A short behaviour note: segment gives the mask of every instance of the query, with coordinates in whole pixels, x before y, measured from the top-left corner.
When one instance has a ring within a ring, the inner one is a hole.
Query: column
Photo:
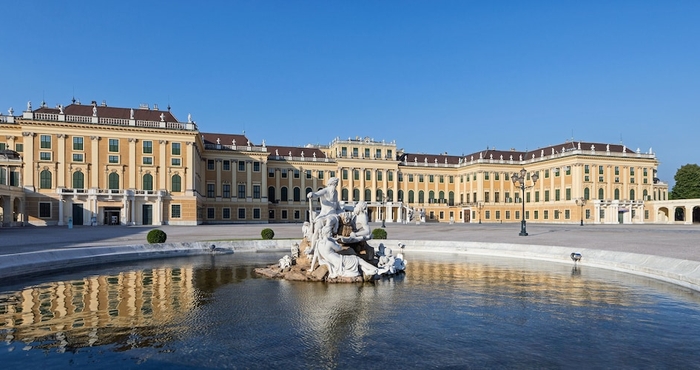
[[[287,170],[288,178],[288,193],[286,201],[290,204],[292,203],[293,199],[293,171],[292,171],[291,175],[287,169],[284,170]],[[290,200],[290,195],[292,196]]]
[[[370,199],[365,199],[365,192],[366,186],[365,182],[366,174],[366,168],[361,168],[359,169],[360,173],[360,200],[363,201],[368,202],[372,200]]]
[[[129,150],[128,148],[129,156],[129,178],[128,189],[137,189],[136,171],[137,167],[136,158],[136,144],[139,140],[135,138],[128,138],[128,142]],[[154,183],[154,189],[158,189],[158,188]],[[155,177],[153,181],[158,181]]]
[[[24,181],[25,179],[24,187],[32,191],[36,190],[35,183],[36,178],[35,173],[36,165],[35,160],[35,156],[34,139],[35,133],[29,132],[22,132],[23,137],[24,153],[24,161],[26,164],[24,168]]]
[[[275,195],[277,199],[273,199],[272,201],[275,202],[279,199],[281,202],[281,169],[275,169]]]
[[[92,167],[91,176],[91,180],[92,188],[100,188],[99,175],[100,171],[99,167],[99,144],[100,136],[91,136],[91,163]],[[105,182],[105,189],[107,184]]]
[[[305,192],[306,186],[306,176],[303,167],[301,167],[300,170],[300,200],[302,203],[305,202],[306,194],[306,190]]]
[[[66,164],[70,162],[66,160],[66,153],[65,146],[66,134],[57,134],[57,155],[55,159],[58,165],[57,168],[56,180],[56,184],[55,188],[59,188],[66,187],[66,183],[65,172]]]
[[[65,201],[61,195],[59,198],[58,205],[59,205],[58,214],[58,226],[60,226],[64,225],[63,218],[64,220],[64,203]]]
[[[268,180],[268,172],[266,159],[261,162],[261,200],[263,204],[267,204],[270,200],[268,198],[267,188],[268,188],[267,182]],[[303,194],[302,195],[305,199],[306,195],[307,194]]]
[[[349,178],[348,187],[349,187],[348,192],[348,202],[352,202],[353,201],[354,183],[354,169],[352,168],[348,168],[348,174],[349,172],[348,180]]]
[[[216,158],[215,161],[216,177],[215,194],[217,202],[222,200],[222,164],[223,160],[220,158]]]

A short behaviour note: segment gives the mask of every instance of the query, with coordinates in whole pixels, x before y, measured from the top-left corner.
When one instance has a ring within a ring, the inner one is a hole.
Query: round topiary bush
[[[159,229],[154,229],[150,231],[149,231],[147,235],[147,239],[148,243],[152,244],[159,243],[164,243],[167,239],[167,234],[163,231]]]
[[[261,231],[261,233],[262,239],[269,240],[274,238],[274,232],[273,230],[269,228],[266,228]]]
[[[375,239],[387,239],[387,234],[386,230],[381,228],[377,228],[372,230],[372,238]]]

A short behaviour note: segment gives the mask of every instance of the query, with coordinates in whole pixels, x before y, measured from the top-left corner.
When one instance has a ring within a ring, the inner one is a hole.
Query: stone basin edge
[[[574,252],[583,255],[577,265],[601,268],[639,275],[679,285],[700,292],[700,262],[652,255],[584,248],[519,244],[458,241],[396,240],[385,239],[383,240],[371,240],[367,243],[376,248],[382,243],[396,254],[400,252],[404,253],[410,269],[410,252],[455,253],[538,260],[569,264],[574,264],[569,255]],[[240,241],[193,242],[64,248],[12,254],[0,255],[0,279],[13,278],[95,265],[151,259],[242,252],[273,252],[280,253],[289,252],[292,246],[298,240],[250,240]]]

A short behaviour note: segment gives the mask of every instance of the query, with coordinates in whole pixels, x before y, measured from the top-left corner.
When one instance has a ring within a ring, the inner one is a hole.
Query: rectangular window
[[[588,208],[586,211],[585,209],[585,217],[586,219],[590,219],[591,212]],[[647,210],[646,212],[648,212]],[[648,216],[648,213],[647,214]]]
[[[207,218],[210,219],[214,219],[215,217],[215,208],[213,207],[208,207],[207,210]]]
[[[294,177],[295,179],[299,179],[300,177],[300,171],[297,169],[295,169],[294,172]]]
[[[584,182],[589,182],[590,180],[590,179],[589,175],[585,175],[584,178]]]
[[[500,218],[500,211],[496,210],[495,213],[496,220],[499,220]]]
[[[39,202],[39,217],[42,218],[51,218],[51,203],[49,202]]]
[[[420,174],[419,177],[419,183],[423,183],[424,181],[424,175]]]
[[[484,180],[489,180],[489,172],[484,172]]]
[[[555,189],[555,201],[560,201],[560,189]]]
[[[111,152],[119,152],[119,139],[109,139],[108,142],[108,151]]]
[[[358,148],[353,148],[352,151],[352,156],[355,158],[359,157],[359,153]]]
[[[393,151],[391,150],[387,150],[387,159],[392,159],[393,155]]]
[[[244,184],[238,184],[238,198],[245,199],[246,197],[246,185]]]
[[[288,211],[286,210],[282,210],[281,213],[281,218],[283,219],[287,219],[288,217]]]
[[[619,166],[615,166],[614,168],[614,172],[615,176],[619,176]]]
[[[549,169],[545,169],[544,172],[544,178],[548,178],[550,177],[549,173]]]
[[[549,190],[545,190],[544,193],[544,200],[545,202],[549,202],[550,198],[550,192]]]
[[[604,168],[601,164],[598,169],[599,175],[604,175]]]
[[[381,157],[381,149],[376,149],[375,154],[375,158],[380,159]]]
[[[305,170],[305,173],[306,179],[311,179],[312,177],[312,171],[310,170]]]
[[[557,220],[558,220],[560,216],[559,215],[560,211],[559,210],[555,210],[554,213],[554,219]]]
[[[153,142],[149,140],[148,141],[144,141],[142,142],[142,146],[143,154],[152,154],[153,152]]]
[[[585,174],[589,174],[590,172],[590,170],[589,165],[584,165],[584,172]]]
[[[238,219],[245,219],[246,217],[246,212],[245,208],[239,208],[238,211]]]
[[[171,165],[174,166],[181,166],[181,159],[179,158],[171,158]]]
[[[73,150],[81,151],[84,150],[84,141],[83,137],[73,137]]]
[[[228,160],[224,160],[222,165],[222,169],[225,171],[230,171],[231,167],[230,165],[230,161]]]
[[[377,181],[383,181],[383,172],[381,171],[377,171],[376,178],[377,176]]]
[[[539,191],[535,191],[535,202],[539,202],[540,200],[540,193]]]
[[[143,157],[142,162],[143,160],[143,165],[152,165],[153,163],[153,157],[148,156],[150,157]]]
[[[294,213],[294,219],[296,219],[296,220],[300,219],[300,212],[299,210],[295,210]]]
[[[355,181],[359,181],[359,170],[353,170],[353,178]]]
[[[570,219],[570,210],[565,210],[565,219]]]
[[[253,172],[260,172],[260,162],[254,161],[253,164]]]
[[[215,184],[211,183],[207,184],[207,198],[215,198]]]
[[[256,185],[258,184],[254,185],[253,186],[253,198],[256,199],[261,199],[261,185]]]
[[[41,135],[40,138],[40,148],[45,149],[51,149],[51,135]]]
[[[261,210],[258,208],[254,208],[253,211],[253,219],[260,219],[261,217]]]
[[[341,157],[346,157],[347,155],[347,147],[342,147],[341,150]]]
[[[534,213],[534,219],[537,220],[539,215],[539,214],[538,210],[535,210]]]
[[[414,180],[414,176],[413,174],[409,174],[408,177],[408,182],[413,182]]]
[[[365,171],[365,179],[366,181],[370,181],[371,179],[371,171]]]
[[[568,188],[564,190],[566,191],[565,192],[566,200],[571,200],[571,190],[572,189]]]
[[[231,185],[229,184],[223,184],[223,198],[230,198],[231,196]]]
[[[109,155],[108,158],[108,162],[112,164],[118,164],[119,162],[119,155]]]
[[[73,153],[73,162],[83,162],[84,160],[84,155],[81,153]]]
[[[171,204],[171,218],[180,218],[181,216],[181,205],[177,204],[173,204],[172,206]]]
[[[484,195],[484,201],[488,203],[489,201],[490,203],[490,196],[489,192],[485,192]]]
[[[225,219],[230,219],[231,217],[231,209],[229,208],[223,208],[222,211],[222,218]]]
[[[45,161],[50,161],[51,159],[51,152],[40,152],[40,160]]]
[[[369,148],[365,148],[364,153],[364,157],[366,158],[370,158],[370,150]]]
[[[569,166],[566,167],[566,173],[564,174],[568,175],[571,175],[571,167]]]
[[[16,143],[15,146],[15,151],[19,152],[19,153],[23,152],[23,144],[21,143]]]
[[[520,211],[515,211],[515,219],[520,219]]]
[[[526,192],[526,202],[529,203],[531,202],[531,194],[530,192]]]
[[[319,170],[318,169],[317,174],[319,180],[323,180],[324,178],[324,172],[323,170]]]
[[[209,159],[208,161],[207,159],[207,170],[215,170],[215,161],[213,159]]]
[[[288,176],[288,170],[286,169],[282,169],[281,172],[281,178],[286,179]]]
[[[546,221],[547,220],[549,215],[548,210],[544,210],[543,213],[543,217]]]
[[[270,178],[274,178],[275,176],[275,169],[271,168],[269,169],[268,170],[268,177]]]
[[[630,167],[630,176],[634,176],[635,174],[635,172],[634,167]]]
[[[500,201],[500,192],[494,192],[494,202],[499,203]]]
[[[238,161],[238,171],[241,172],[242,172],[246,170],[245,167],[245,161]]]
[[[348,178],[348,170],[344,169],[342,171],[342,176],[343,180],[347,180]]]
[[[171,150],[171,154],[174,155],[181,155],[181,143],[172,143]]]
[[[2,150],[6,150],[6,143],[0,143],[0,151]]]
[[[505,211],[505,217],[508,221],[510,219],[510,215],[511,215],[510,211]]]
[[[485,219],[488,219],[486,220],[490,219],[490,212],[491,211],[487,210],[485,212]]]

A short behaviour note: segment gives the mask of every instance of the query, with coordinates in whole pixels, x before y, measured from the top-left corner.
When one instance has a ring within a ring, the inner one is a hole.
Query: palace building
[[[617,144],[571,141],[527,151],[488,149],[461,156],[407,152],[392,142],[376,141],[368,137],[335,138],[327,145],[281,146],[253,143],[244,135],[203,132],[191,118],[181,122],[167,109],[144,105],[137,108],[110,107],[105,102],[86,105],[75,102],[67,106],[31,108],[31,103],[21,115],[0,115],[0,225],[5,226],[40,225],[187,225],[229,223],[265,223],[304,222],[311,207],[306,195],[323,187],[328,179],[337,176],[340,203],[349,206],[361,201],[367,202],[371,222],[444,222],[467,223],[519,222],[524,217],[528,222],[545,223],[641,224],[670,222],[674,209],[662,203],[667,200],[668,186],[655,177],[659,163],[654,153]],[[690,207],[685,214],[695,214],[698,207]]]

